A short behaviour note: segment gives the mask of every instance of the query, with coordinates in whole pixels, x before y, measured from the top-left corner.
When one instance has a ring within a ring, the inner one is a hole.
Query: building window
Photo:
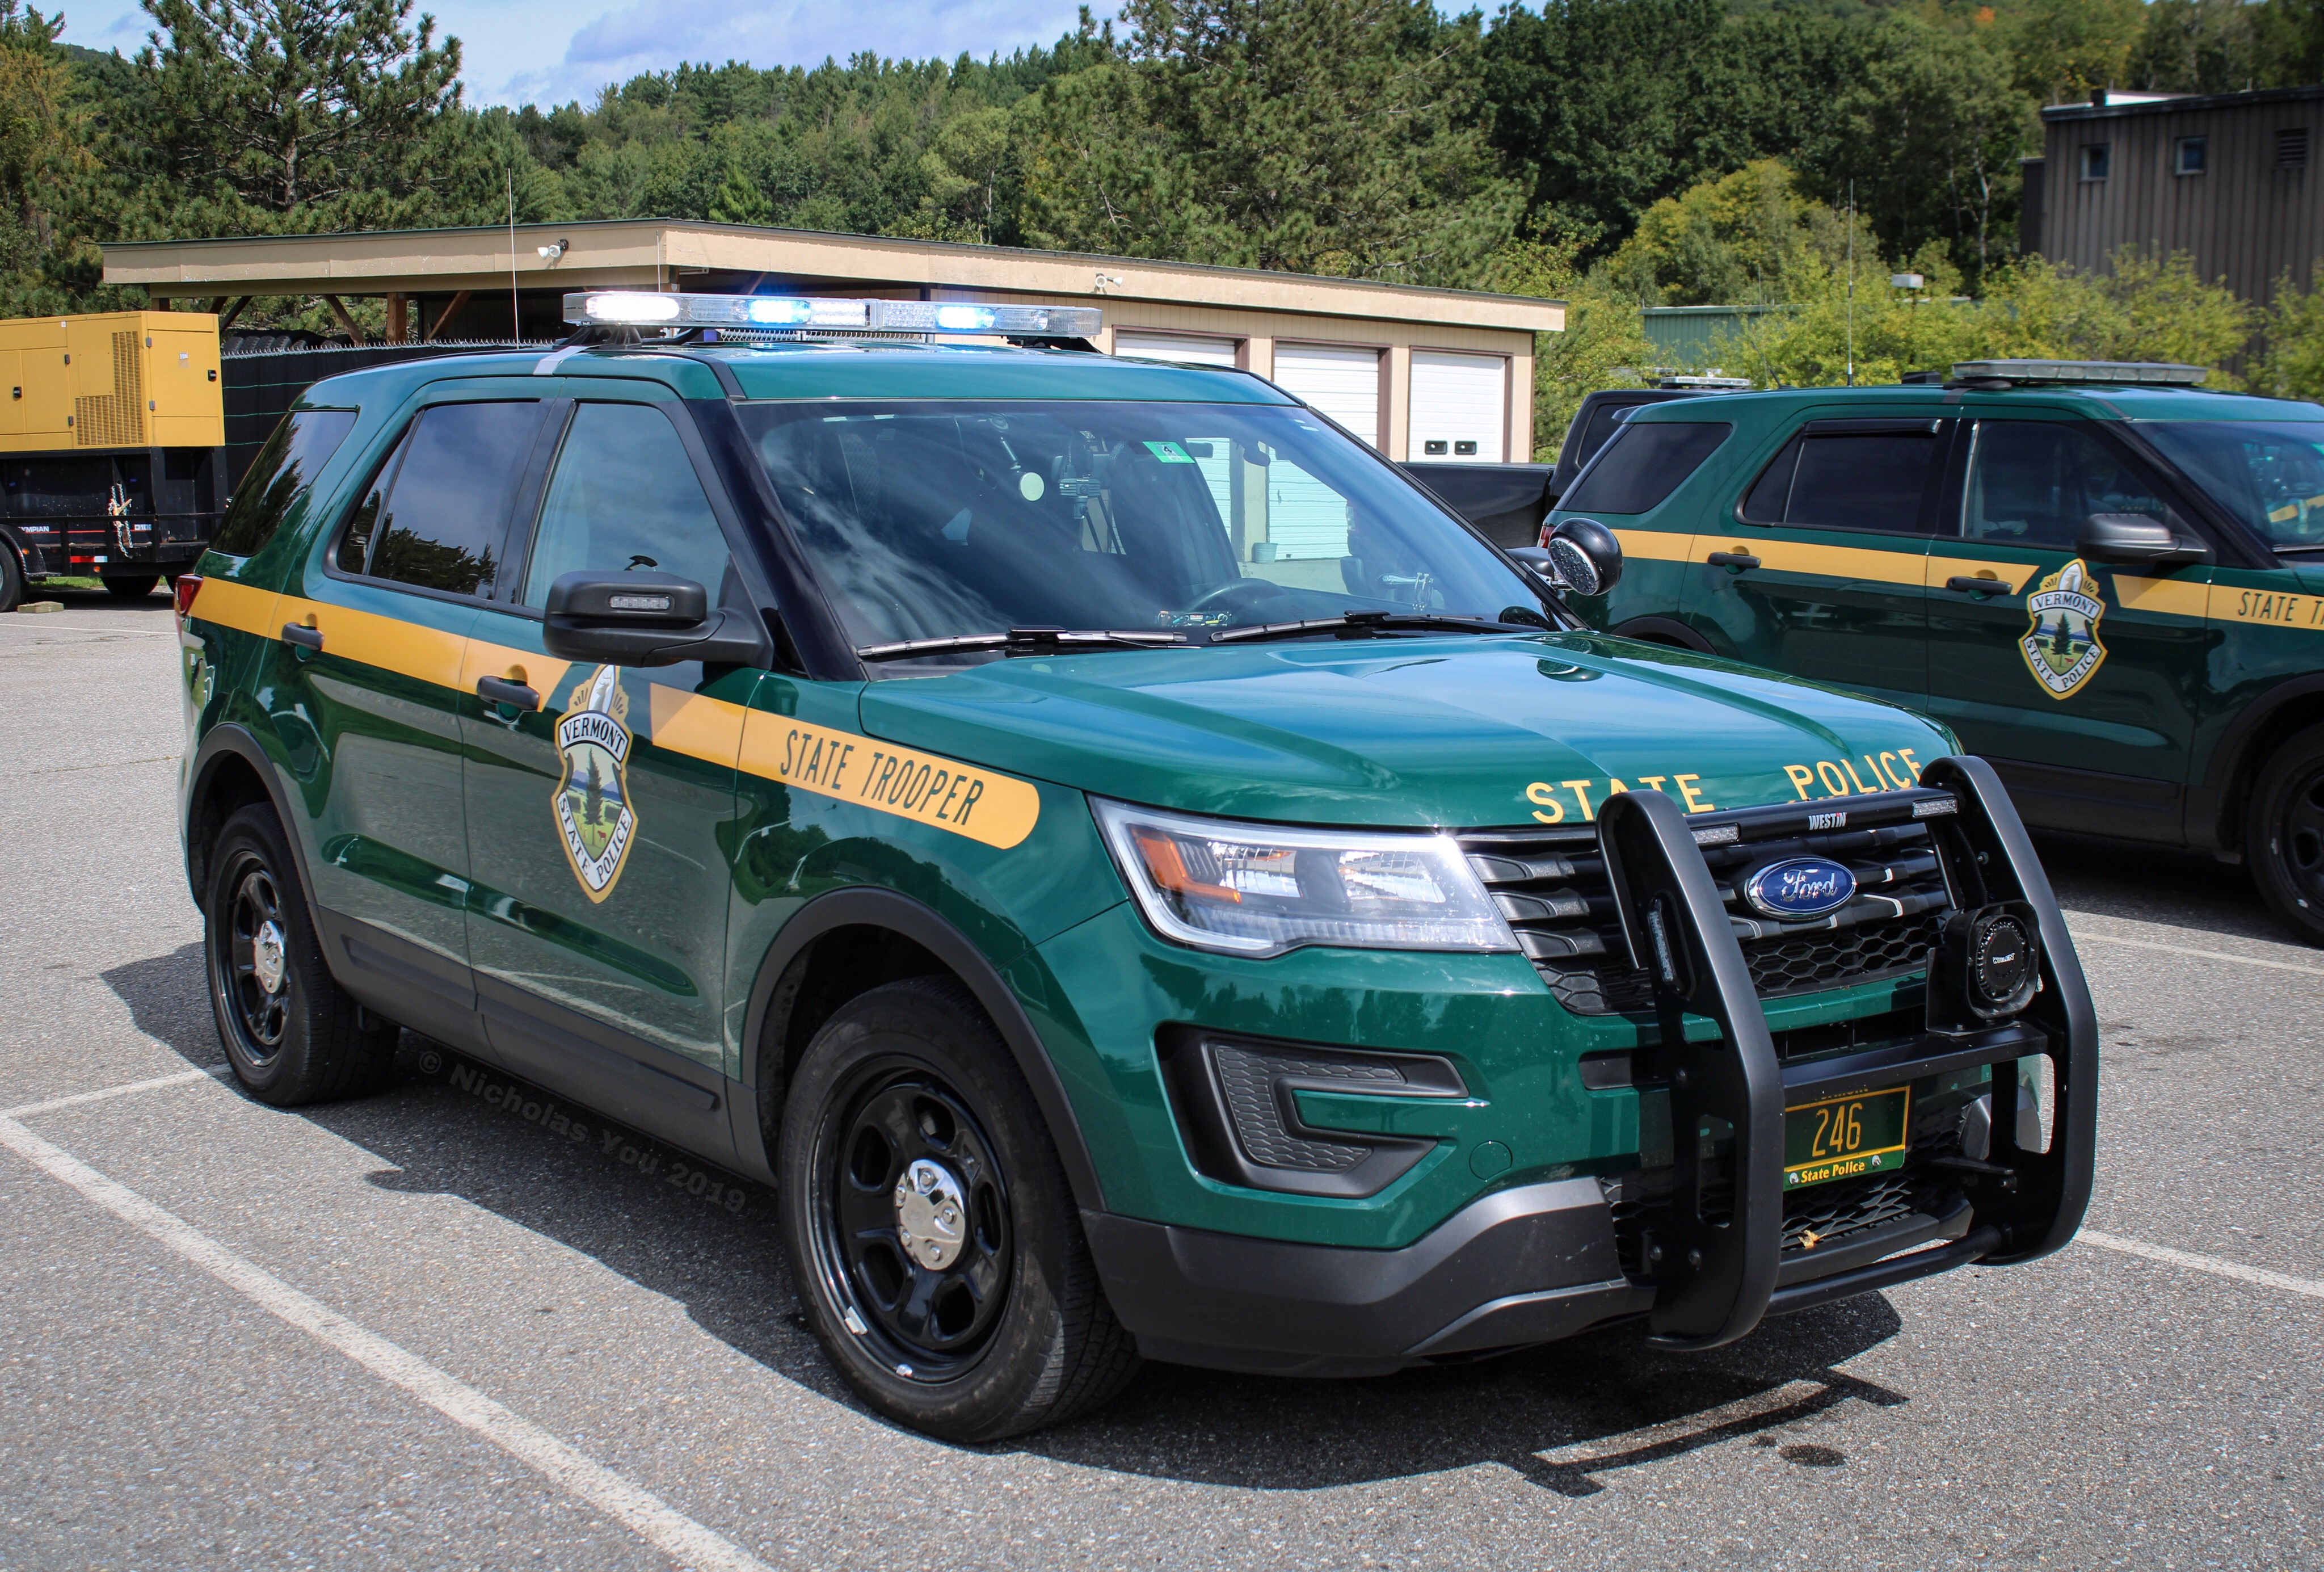
[[[2198,175],[2206,171],[2206,138],[2201,136],[2178,138],[2175,146],[2174,170],[2178,175]]]
[[[2281,168],[2303,168],[2309,163],[2309,128],[2301,126],[2277,129],[2276,134],[2276,167]]]
[[[2086,181],[2100,181],[2108,179],[2110,158],[2110,143],[2085,144],[2080,150],[2080,178]]]

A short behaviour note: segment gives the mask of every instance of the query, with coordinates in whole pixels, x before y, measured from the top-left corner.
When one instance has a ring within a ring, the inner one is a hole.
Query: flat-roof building
[[[2243,300],[2265,303],[2283,272],[2305,291],[2313,264],[2324,253],[2324,202],[2313,171],[2324,123],[2324,85],[2219,95],[2181,96],[2097,92],[2090,102],[2044,107],[2044,156],[2023,161],[2026,178],[2021,223],[2025,250],[2080,269],[2103,271],[2112,252],[2127,243],[2159,255],[2187,252],[2200,278],[2224,281]]]
[[[144,287],[156,302],[196,303],[228,321],[252,296],[320,297],[353,335],[348,298],[383,298],[389,341],[561,337],[563,294],[604,288],[1100,305],[1105,313],[1101,351],[1240,366],[1277,382],[1399,461],[1523,461],[1531,458],[1534,334],[1563,330],[1563,302],[1454,290],[1150,260],[711,223],[644,219],[545,225],[117,244],[104,247],[106,282]]]

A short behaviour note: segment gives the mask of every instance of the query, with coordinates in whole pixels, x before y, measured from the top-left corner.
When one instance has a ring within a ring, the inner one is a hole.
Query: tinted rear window
[[[491,593],[496,578],[514,493],[540,422],[541,405],[525,402],[447,404],[429,409],[410,430],[355,513],[338,556],[342,569],[462,596]]]
[[[1749,522],[1776,525],[1893,533],[1922,533],[1923,493],[1941,444],[1933,433],[1877,431],[1874,432],[1812,432],[1794,439],[1763,473],[1744,501],[1743,517]]]
[[[1732,425],[1723,422],[1633,421],[1621,429],[1568,496],[1561,500],[1561,509],[1639,514],[1657,506],[1705,461],[1732,431]]]
[[[270,541],[351,429],[358,412],[352,410],[300,410],[288,414],[262,448],[235,494],[211,548],[223,553],[244,558],[254,555]]]

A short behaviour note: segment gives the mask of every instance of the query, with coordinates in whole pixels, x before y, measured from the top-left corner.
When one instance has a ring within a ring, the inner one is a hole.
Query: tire
[[[235,1077],[254,1097],[279,1107],[364,1095],[379,1087],[391,1069],[400,1029],[372,1018],[341,990],[328,972],[283,829],[271,807],[256,803],[235,811],[219,830],[208,861],[210,877],[204,910],[206,972],[217,1027]]]
[[[1010,1053],[965,989],[950,978],[919,977],[881,986],[848,1002],[818,1031],[794,1073],[782,1114],[778,1158],[782,1224],[800,1301],[831,1359],[869,1406],[896,1421],[949,1441],[986,1442],[1065,1421],[1107,1402],[1138,1371],[1139,1355],[1104,1299],[1056,1150]]]
[[[20,564],[13,550],[5,543],[0,543],[0,614],[14,612],[23,603],[25,582]]]
[[[2246,861],[2264,901],[2279,919],[2305,942],[2324,947],[2324,725],[2297,732],[2267,760],[2255,780],[2246,810]]]
[[[109,576],[103,578],[102,582],[106,592],[116,598],[133,601],[150,596],[161,580],[161,574]]]

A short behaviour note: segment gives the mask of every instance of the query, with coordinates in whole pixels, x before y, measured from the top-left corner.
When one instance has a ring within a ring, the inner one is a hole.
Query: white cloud
[[[590,10],[551,0],[420,0],[438,20],[438,35],[461,38],[468,101],[476,104],[592,102],[602,86],[687,61],[718,64],[733,59],[761,66],[812,65],[866,50],[892,58],[978,56],[1052,42],[1075,25],[1077,6],[1070,0],[860,0],[845,5],[792,0],[641,0]],[[152,22],[131,0],[97,0],[69,8],[66,42],[134,54]]]

